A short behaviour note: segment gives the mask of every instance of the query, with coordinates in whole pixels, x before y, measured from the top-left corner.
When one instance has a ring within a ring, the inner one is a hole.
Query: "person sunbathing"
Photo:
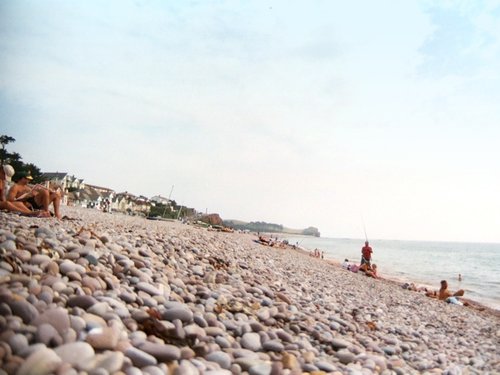
[[[374,264],[370,267],[369,266],[365,272],[366,276],[368,276],[374,278],[378,278],[377,271],[377,266],[378,265]]]
[[[61,219],[61,215],[59,209],[61,199],[61,195],[59,191],[53,191],[48,189],[41,185],[30,186],[29,183],[33,179],[29,172],[20,172],[18,180],[10,189],[8,194],[7,201],[14,203],[21,203],[25,205],[25,207],[32,211],[42,211],[49,212],[49,205],[53,203],[54,211],[54,215],[59,219]]]
[[[462,296],[464,295],[464,291],[465,290],[461,289],[454,293],[451,293],[448,289],[448,285],[446,280],[442,280],[441,283],[441,287],[438,293],[438,299],[441,300],[445,300],[450,297],[457,297]]]
[[[366,263],[363,263],[359,266],[358,271],[366,273],[366,272],[371,270],[371,268],[370,264]]]
[[[424,294],[428,297],[433,298],[437,298],[438,296],[436,291],[428,291]]]
[[[41,210],[33,211],[28,208],[23,202],[10,202],[5,199],[6,193],[6,182],[10,182],[13,175],[14,175],[15,171],[13,167],[9,165],[3,165],[0,169],[0,209],[18,213],[29,216],[46,217],[50,216],[49,212]]]
[[[342,268],[348,270],[350,270],[351,265],[350,264],[348,259],[346,258],[342,264]]]
[[[404,283],[402,286],[402,288],[408,290],[418,292],[422,292],[427,294],[425,295],[429,294],[428,296],[432,295],[433,292],[429,292],[427,288],[425,287],[415,285],[417,284],[411,283]],[[435,295],[435,292],[434,293]]]
[[[459,297],[463,296],[465,292],[461,289],[454,293],[450,292],[448,289],[448,284],[446,280],[442,280],[441,282],[441,286],[439,290],[440,291],[427,291],[426,289],[425,295],[428,297],[432,298],[436,298],[440,300],[446,300],[451,297]]]

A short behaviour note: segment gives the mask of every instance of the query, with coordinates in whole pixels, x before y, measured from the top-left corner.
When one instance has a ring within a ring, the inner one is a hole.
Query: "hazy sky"
[[[172,199],[201,211],[218,212],[223,219],[262,220],[296,228],[318,226],[323,236],[362,238],[364,219],[369,238],[500,242],[500,1],[276,1],[6,1],[0,1],[0,132],[18,140],[8,149],[19,152],[26,162],[33,162],[47,172],[68,172],[92,184],[148,196],[167,195],[175,184]]]

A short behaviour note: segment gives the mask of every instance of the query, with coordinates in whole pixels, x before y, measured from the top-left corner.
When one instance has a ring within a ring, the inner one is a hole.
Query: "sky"
[[[150,197],[158,194],[168,197],[173,185],[172,200],[203,212],[218,213],[224,219],[271,222],[293,228],[318,227],[323,237],[363,238],[365,228],[369,238],[381,239],[500,242],[500,20],[500,1],[216,1],[43,1],[5,0],[0,2],[0,132],[17,139],[7,147],[46,172],[66,172],[88,183]]]

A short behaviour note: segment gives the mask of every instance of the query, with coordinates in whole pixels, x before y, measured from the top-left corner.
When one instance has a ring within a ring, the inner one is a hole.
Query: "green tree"
[[[175,218],[175,214],[171,209],[171,207],[160,203],[155,204],[157,205],[151,207],[149,214],[150,218],[151,217]]]
[[[5,160],[5,164],[9,164],[17,171],[24,170],[24,164],[22,160],[21,156],[19,153],[15,152],[10,153],[6,152],[4,162]]]
[[[2,166],[4,162],[4,160],[6,160],[8,155],[6,149],[5,151],[5,146],[10,143],[15,142],[15,139],[12,137],[5,135],[1,135],[0,138],[0,143],[2,147],[1,151],[0,152],[0,159]]]
[[[31,175],[33,178],[33,183],[40,183],[44,181],[43,176],[42,178],[42,173],[39,167],[32,163],[26,163],[28,164],[24,164],[24,166],[23,170],[25,170],[30,171]]]
[[[7,135],[0,135],[0,142],[1,146],[0,153],[1,164],[10,164],[14,168],[16,172],[23,171],[29,171],[33,177],[33,183],[39,183],[43,181],[41,171],[39,167],[32,163],[24,163],[20,154],[16,152],[8,152],[5,147],[7,144],[15,142],[14,138]]]

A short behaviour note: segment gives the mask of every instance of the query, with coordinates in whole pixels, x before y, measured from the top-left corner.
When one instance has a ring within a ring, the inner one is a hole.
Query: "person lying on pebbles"
[[[425,293],[429,292],[427,288],[425,287],[419,287],[417,286],[413,283],[404,283],[402,286],[403,289],[405,289],[418,292],[425,292]]]
[[[448,284],[446,280],[441,280],[441,286],[438,292],[434,291],[430,291],[426,292],[426,296],[432,298],[436,298],[445,301],[449,303],[460,305],[469,305],[468,302],[463,303],[459,301],[458,297],[462,297],[465,293],[463,289],[458,290],[457,292],[453,293],[448,289]]]

